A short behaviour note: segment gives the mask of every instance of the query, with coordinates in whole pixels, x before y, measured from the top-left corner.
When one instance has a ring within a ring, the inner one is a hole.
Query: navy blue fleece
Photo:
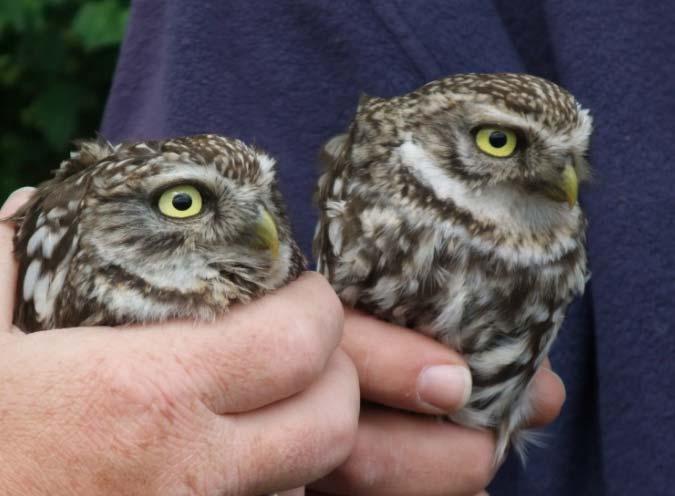
[[[550,78],[568,88],[594,115],[596,129],[592,144],[593,183],[582,192],[582,202],[590,218],[589,247],[592,278],[583,301],[575,303],[552,353],[552,362],[567,384],[568,398],[561,417],[548,429],[547,449],[533,449],[526,470],[510,459],[491,488],[492,495],[675,495],[675,190],[675,8],[670,2],[514,0],[380,0],[230,1],[144,0],[135,3],[104,120],[103,132],[111,141],[213,132],[234,136],[263,147],[279,159],[282,186],[298,238],[308,252],[316,215],[310,200],[317,175],[316,156],[322,142],[345,129],[361,92],[379,96],[401,94],[437,77],[468,71],[524,71]]]

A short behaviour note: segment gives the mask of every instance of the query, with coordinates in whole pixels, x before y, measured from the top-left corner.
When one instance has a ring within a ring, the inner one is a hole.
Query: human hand
[[[61,495],[81,494],[170,495],[178,494],[221,495],[259,494],[296,487],[321,477],[345,460],[354,443],[359,407],[358,377],[349,358],[337,348],[342,334],[343,314],[341,304],[325,280],[317,274],[306,274],[287,287],[250,304],[233,308],[226,316],[212,323],[177,322],[121,328],[90,327],[24,334],[11,325],[17,271],[12,254],[12,226],[0,222],[0,477],[0,494]],[[23,190],[10,198],[0,212],[0,218],[9,217],[31,194]]]
[[[373,403],[362,406],[356,445],[347,461],[331,474],[312,485],[309,494],[344,495],[390,495],[443,496],[487,494],[482,491],[494,476],[493,458],[495,445],[492,433],[467,428],[429,416],[415,415],[383,406],[423,413],[453,412],[462,407],[470,392],[470,375],[466,383],[468,370],[460,355],[437,342],[416,332],[389,324],[347,309],[342,346],[352,358],[358,370],[362,397]],[[535,414],[530,420],[530,426],[542,426],[554,420],[558,415],[565,396],[564,386],[547,361],[536,374],[532,384]],[[439,364],[441,369],[431,369]],[[421,375],[424,370],[431,375]]]

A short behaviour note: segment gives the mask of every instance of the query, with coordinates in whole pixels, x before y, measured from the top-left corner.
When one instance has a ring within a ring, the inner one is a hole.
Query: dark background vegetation
[[[36,184],[50,176],[50,171],[58,167],[60,161],[67,157],[74,139],[92,137],[98,128],[128,15],[129,0],[0,0],[0,202],[16,187]]]

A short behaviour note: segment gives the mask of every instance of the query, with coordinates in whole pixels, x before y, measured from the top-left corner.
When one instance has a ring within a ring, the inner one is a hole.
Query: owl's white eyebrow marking
[[[40,275],[41,267],[41,261],[38,259],[34,259],[30,264],[24,275],[23,288],[23,299],[28,302],[33,296],[35,286]]]
[[[560,150],[566,152],[574,151],[578,153],[585,152],[589,142],[589,137],[592,131],[592,118],[587,109],[578,108],[579,120],[577,126],[570,129],[558,132],[552,132],[541,124],[536,118],[528,115],[522,115],[506,112],[492,105],[486,104],[475,104],[475,111],[474,119],[486,122],[492,122],[511,127],[532,130],[543,140],[548,148]]]
[[[420,182],[427,186],[441,200],[451,199],[456,206],[470,212],[477,219],[483,220],[510,231],[526,234],[553,225],[565,226],[556,242],[544,248],[533,246],[512,247],[506,243],[495,247],[491,242],[484,246],[478,237],[473,239],[464,232],[464,228],[450,223],[444,228],[446,235],[467,237],[477,248],[486,253],[497,252],[501,257],[510,259],[516,257],[530,265],[535,260],[554,260],[577,245],[574,238],[565,233],[573,232],[580,221],[581,212],[577,205],[571,210],[563,206],[521,194],[507,186],[496,185],[482,191],[472,191],[458,180],[446,174],[423,147],[409,140],[404,142],[398,149],[402,164],[410,170]]]
[[[220,173],[215,166],[207,166],[191,165],[184,163],[165,163],[166,170],[147,179],[147,186],[150,190],[158,188],[170,181],[189,181],[194,180],[206,184],[221,184],[229,180]]]

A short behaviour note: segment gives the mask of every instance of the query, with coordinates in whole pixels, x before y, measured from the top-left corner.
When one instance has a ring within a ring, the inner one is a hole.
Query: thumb
[[[466,403],[470,395],[472,385],[470,372],[461,355],[442,344],[417,332],[390,324],[352,310],[347,310],[345,316],[344,335],[341,346],[350,356],[357,367],[362,395],[365,399],[389,406],[423,413],[440,414],[456,411]]]
[[[16,288],[17,266],[13,253],[13,247],[14,225],[8,220],[23,204],[27,202],[34,193],[34,188],[27,187],[16,190],[9,196],[0,210],[0,273],[2,277],[0,281],[0,333],[11,331]]]

